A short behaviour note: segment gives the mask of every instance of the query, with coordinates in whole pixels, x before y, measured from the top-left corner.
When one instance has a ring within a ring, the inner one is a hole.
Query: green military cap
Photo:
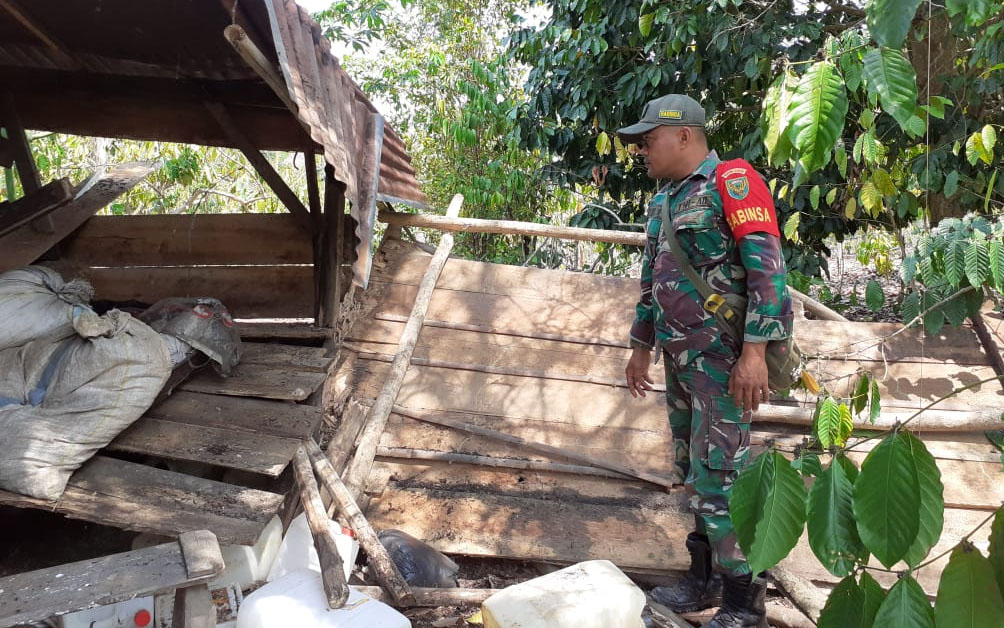
[[[641,119],[638,123],[616,130],[617,135],[624,141],[628,143],[638,143],[644,134],[661,125],[705,127],[706,117],[704,109],[697,101],[690,97],[682,94],[669,94],[650,101],[645,105]]]

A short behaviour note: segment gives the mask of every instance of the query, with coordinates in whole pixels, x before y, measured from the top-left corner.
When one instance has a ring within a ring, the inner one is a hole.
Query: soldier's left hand
[[[765,357],[766,343],[752,343],[748,342],[743,344],[743,351],[738,361],[731,371],[729,382],[729,394],[733,396],[736,405],[742,407],[743,411],[757,410],[761,401],[765,403],[769,401],[768,372]]]

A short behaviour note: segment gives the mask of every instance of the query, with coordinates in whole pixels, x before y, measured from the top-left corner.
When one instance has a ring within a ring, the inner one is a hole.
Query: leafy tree
[[[445,207],[454,193],[465,195],[463,214],[472,217],[547,222],[552,215],[564,211],[571,201],[570,193],[559,189],[544,189],[536,174],[547,162],[546,152],[526,150],[519,145],[515,121],[517,103],[522,99],[519,76],[499,40],[520,23],[518,11],[528,3],[496,0],[447,0],[435,3],[404,3],[403,10],[384,20],[372,53],[363,58],[348,56],[344,63],[374,100],[391,102],[392,124],[401,132],[415,161],[425,191],[434,207]],[[540,260],[539,243],[530,238],[481,234],[458,235],[458,250],[474,258],[513,263],[524,263]]]

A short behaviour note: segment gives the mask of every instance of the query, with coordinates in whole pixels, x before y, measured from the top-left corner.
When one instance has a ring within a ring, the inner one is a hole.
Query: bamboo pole
[[[349,596],[349,591],[345,578],[343,564],[330,529],[330,521],[325,511],[314,476],[311,470],[311,464],[305,449],[301,446],[297,450],[293,460],[294,471],[301,493],[301,500],[319,559],[321,573],[326,599],[330,608],[335,609],[343,607]]]
[[[489,456],[399,448],[379,447],[376,454],[380,457],[419,460],[436,461],[523,470],[532,470],[568,473],[578,475],[585,475],[617,479],[624,479],[631,480],[636,479],[631,476],[591,466],[565,464],[528,460],[505,458],[497,458]]]
[[[788,289],[791,296],[799,301],[804,305],[805,309],[815,315],[817,319],[844,322],[850,322],[848,319],[835,311],[789,285]]]
[[[346,487],[338,476],[328,459],[312,439],[306,439],[305,446],[318,476],[337,504],[339,510],[348,521],[350,526],[355,532],[360,544],[367,554],[375,576],[380,583],[391,595],[398,606],[410,606],[415,604],[415,596],[399,571]]]
[[[436,283],[453,247],[453,237],[449,234],[444,234],[421,282],[411,314],[399,341],[399,347],[382,390],[375,401],[353,458],[344,476],[345,483],[354,499],[360,495],[372,466],[375,453],[410,363]],[[457,194],[453,199],[447,211],[447,218],[458,217],[464,196]]]
[[[411,589],[415,596],[414,606],[427,607],[452,606],[479,605],[501,589],[442,588],[415,588]],[[370,598],[393,604],[393,601],[383,589],[373,586],[354,586],[353,588]]]
[[[559,456],[609,470],[646,481],[668,489],[680,482],[671,478],[662,476],[596,457],[525,439],[461,421],[419,412],[396,405],[393,408],[394,413],[418,420],[452,428],[512,444],[549,455]]]

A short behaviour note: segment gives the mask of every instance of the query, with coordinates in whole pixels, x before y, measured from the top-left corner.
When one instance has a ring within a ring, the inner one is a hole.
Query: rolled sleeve
[[[748,305],[744,333],[744,341],[759,343],[786,339],[792,334],[793,318],[791,298],[786,285],[786,271],[779,238],[771,234],[759,232],[749,234],[739,240],[740,258],[747,272]]]
[[[656,343],[655,320],[655,311],[652,295],[653,273],[652,265],[657,253],[658,238],[661,227],[661,219],[650,216],[646,226],[646,241],[641,265],[640,292],[640,298],[635,307],[635,319],[630,330],[630,347],[654,349]]]

